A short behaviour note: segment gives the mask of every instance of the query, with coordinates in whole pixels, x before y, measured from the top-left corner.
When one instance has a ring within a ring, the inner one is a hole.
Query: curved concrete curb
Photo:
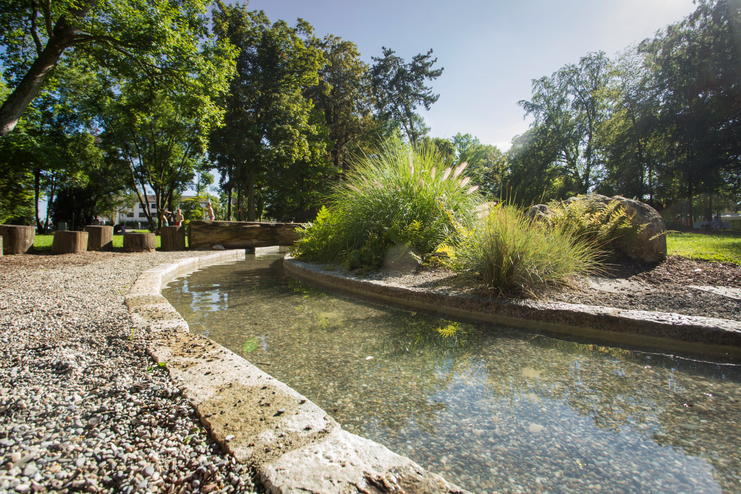
[[[209,429],[212,438],[241,462],[255,467],[265,488],[272,493],[348,493],[357,492],[458,493],[463,492],[437,475],[426,471],[408,458],[396,454],[381,445],[346,432],[320,408],[283,383],[274,379],[239,356],[202,336],[189,333],[187,324],[160,293],[163,284],[207,265],[241,259],[245,253],[241,250],[190,258],[148,270],[141,275],[125,298],[135,329],[147,331],[149,351],[158,362],[167,366],[169,373],[185,395],[194,405],[203,425]]]
[[[503,299],[486,299],[469,296],[445,295],[396,286],[389,286],[380,281],[359,279],[348,275],[335,266],[310,264],[287,257],[283,260],[285,271],[290,275],[307,283],[351,293],[392,304],[416,309],[441,315],[559,333],[602,340],[622,345],[654,347],[677,351],[698,352],[727,356],[741,356],[741,323],[723,319],[689,316],[671,313],[639,311],[562,303],[546,303],[529,300]]]

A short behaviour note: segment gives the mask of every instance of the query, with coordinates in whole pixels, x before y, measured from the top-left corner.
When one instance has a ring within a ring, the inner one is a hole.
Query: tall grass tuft
[[[348,268],[375,269],[391,258],[410,256],[424,262],[442,243],[457,244],[459,227],[470,227],[475,219],[475,209],[482,201],[476,186],[469,185],[469,178],[464,176],[465,162],[453,170],[444,167],[442,158],[434,147],[413,148],[398,142],[388,142],[375,153],[362,156],[355,161],[353,169],[346,181],[340,184],[333,193],[329,207],[321,210],[315,221],[299,231],[299,240],[293,250],[294,255],[302,259],[330,262],[341,262]]]
[[[558,225],[551,226],[544,222],[534,222],[512,204],[501,203],[489,211],[488,215],[481,219],[477,227],[466,234],[450,264],[458,272],[480,277],[487,286],[498,290],[500,294],[517,294],[531,292],[537,285],[565,283],[571,276],[592,272],[598,268],[599,253],[593,245],[574,236],[569,229]]]

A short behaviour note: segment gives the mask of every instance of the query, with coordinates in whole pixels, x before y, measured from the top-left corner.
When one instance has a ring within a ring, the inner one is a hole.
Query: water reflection
[[[600,489],[612,492],[736,492],[740,490],[739,431],[741,390],[738,366],[698,362],[617,348],[572,342],[506,328],[465,324],[366,304],[331,295],[284,277],[280,258],[248,259],[244,262],[210,268],[173,283],[163,293],[188,321],[193,331],[210,331],[210,336],[312,399],[350,431],[378,441],[475,492],[585,492]]]

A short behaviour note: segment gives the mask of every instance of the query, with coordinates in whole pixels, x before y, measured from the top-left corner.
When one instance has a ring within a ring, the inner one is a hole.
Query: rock
[[[189,227],[189,249],[206,249],[210,250],[217,249],[216,244],[226,249],[237,249],[261,247],[280,245],[285,246],[291,246],[298,238],[295,229],[301,225],[293,223],[273,223],[221,221],[192,221]]]
[[[656,262],[666,259],[667,255],[666,234],[666,228],[662,218],[656,210],[647,204],[617,195],[611,198],[598,194],[571,197],[563,201],[566,204],[585,200],[592,201],[606,205],[613,200],[618,200],[625,209],[627,214],[632,217],[632,225],[644,227],[637,238],[633,238],[629,241],[620,243],[617,247],[618,252],[633,260],[644,262]],[[550,207],[544,203],[532,206],[526,214],[531,218],[538,220],[548,219],[552,213]]]
[[[390,271],[405,272],[412,272],[421,266],[421,263],[419,257],[409,245],[393,245],[388,251],[385,256],[383,263],[383,268]]]
[[[620,196],[615,196],[611,199],[616,199],[620,201],[628,214],[633,216],[632,225],[646,225],[635,240],[623,244],[619,247],[625,255],[631,259],[646,262],[656,262],[667,258],[666,229],[663,219],[656,210],[647,204]]]
[[[548,205],[544,204],[538,204],[530,207],[526,215],[530,218],[536,220],[548,220],[551,214],[551,211]]]

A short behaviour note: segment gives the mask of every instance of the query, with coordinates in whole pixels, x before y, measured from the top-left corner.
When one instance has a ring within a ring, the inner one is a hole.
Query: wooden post
[[[0,225],[0,234],[3,238],[3,247],[5,255],[9,255],[22,254],[27,252],[32,248],[35,237],[35,226]]]
[[[154,233],[125,233],[124,236],[123,248],[124,252],[154,252],[156,247],[156,237]]]
[[[0,236],[0,258],[3,254],[3,238],[4,237]]]
[[[87,251],[88,239],[88,232],[70,231],[55,231],[51,250],[51,254],[58,254],[81,253]]]
[[[108,251],[112,249],[113,243],[113,226],[93,225],[89,225],[85,227],[85,231],[89,233],[87,249],[89,251]]]
[[[185,226],[169,226],[160,228],[161,244],[161,251],[178,251],[185,250]]]

